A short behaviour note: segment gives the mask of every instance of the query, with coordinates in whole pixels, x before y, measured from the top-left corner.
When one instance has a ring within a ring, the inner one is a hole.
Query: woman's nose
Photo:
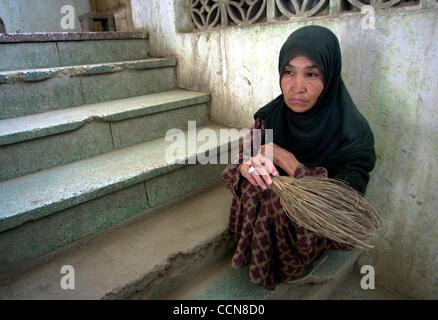
[[[301,93],[305,92],[305,85],[303,77],[299,76],[297,76],[293,79],[291,88],[293,93]]]

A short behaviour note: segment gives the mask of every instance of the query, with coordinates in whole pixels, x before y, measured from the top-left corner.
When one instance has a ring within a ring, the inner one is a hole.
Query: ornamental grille
[[[421,1],[431,1],[429,0],[191,0],[191,21],[195,30],[208,30],[216,28],[236,25],[241,26],[264,23],[268,23],[286,21],[291,21],[298,18],[306,18],[318,16],[338,15],[344,12],[359,12],[363,6],[371,6],[377,10],[381,10],[395,7],[412,6],[418,6]]]

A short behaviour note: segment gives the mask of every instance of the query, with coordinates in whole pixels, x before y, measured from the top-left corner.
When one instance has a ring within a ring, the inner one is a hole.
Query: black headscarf
[[[367,121],[356,108],[345,86],[341,76],[341,70],[342,66],[340,46],[337,38],[331,31],[323,27],[314,25],[301,28],[291,34],[280,51],[279,66],[280,82],[286,65],[295,57],[304,56],[313,62],[323,74],[324,88],[315,105],[308,111],[301,113],[294,112],[286,104],[282,94],[265,106],[256,112],[254,118],[265,120],[267,127],[274,130],[274,143],[294,154],[297,159],[309,168],[323,166],[328,170],[329,176],[342,179],[349,183],[355,189],[364,194],[369,180],[369,173],[374,167],[376,159],[374,148],[374,137]]]

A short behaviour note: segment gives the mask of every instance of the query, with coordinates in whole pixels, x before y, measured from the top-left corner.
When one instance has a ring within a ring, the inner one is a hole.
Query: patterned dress
[[[351,246],[338,243],[322,237],[313,232],[293,223],[287,216],[282,207],[279,196],[270,190],[264,190],[257,186],[254,186],[240,174],[240,168],[242,164],[243,148],[241,143],[238,164],[229,164],[222,173],[221,180],[233,194],[229,220],[229,228],[237,244],[232,260],[232,267],[237,268],[243,266],[249,266],[249,280],[253,283],[274,291],[277,281],[286,282],[297,279],[320,255],[325,249],[334,250],[352,250]],[[299,178],[306,176],[327,176],[327,169],[320,167],[310,169],[301,164],[296,169],[294,177]],[[264,121],[257,119],[248,138],[253,139],[253,129],[260,129],[263,135],[265,125]]]

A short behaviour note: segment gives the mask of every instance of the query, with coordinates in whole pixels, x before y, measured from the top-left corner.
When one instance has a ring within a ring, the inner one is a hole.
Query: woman
[[[229,226],[237,245],[232,261],[232,267],[249,266],[249,278],[251,282],[273,290],[277,281],[292,282],[302,279],[310,273],[316,262],[324,259],[326,250],[352,250],[351,246],[329,240],[293,223],[286,215],[276,194],[265,187],[272,182],[271,176],[286,175],[298,178],[305,176],[325,176],[341,179],[364,195],[369,179],[369,173],[375,165],[374,139],[368,123],[356,108],[341,78],[341,54],[338,39],[330,30],[319,26],[306,26],[291,34],[280,51],[279,68],[281,95],[256,112],[253,129],[260,129],[263,137],[264,129],[273,129],[272,158],[265,156],[266,145],[262,146],[256,156],[243,164],[242,144],[239,165],[228,165],[222,174],[222,182],[234,193],[230,214]]]

